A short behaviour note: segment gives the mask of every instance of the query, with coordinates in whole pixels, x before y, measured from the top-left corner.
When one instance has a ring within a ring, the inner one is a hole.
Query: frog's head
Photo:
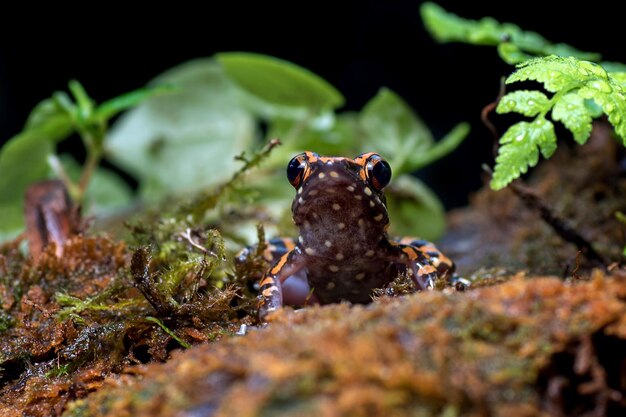
[[[377,244],[384,235],[389,222],[383,189],[391,180],[391,167],[380,155],[372,152],[361,154],[354,159],[339,157],[322,157],[313,152],[307,151],[294,157],[287,166],[287,177],[297,191],[292,207],[294,222],[299,227],[304,240],[309,240],[309,245],[336,241],[342,237],[352,236],[355,241]],[[343,241],[336,244],[348,243]]]

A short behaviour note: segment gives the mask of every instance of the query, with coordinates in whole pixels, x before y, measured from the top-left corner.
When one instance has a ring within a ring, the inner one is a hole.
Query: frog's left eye
[[[367,176],[371,184],[374,188],[378,190],[382,190],[385,186],[389,184],[391,177],[392,173],[390,165],[383,159],[379,155],[375,154],[369,157],[367,165]]]
[[[296,156],[292,158],[287,167],[286,173],[289,181],[295,188],[299,187],[299,186],[302,181],[306,167],[306,156],[304,153]]]

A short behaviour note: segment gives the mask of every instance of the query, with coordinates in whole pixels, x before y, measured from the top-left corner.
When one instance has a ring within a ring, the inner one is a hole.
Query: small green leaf
[[[529,54],[524,52],[516,45],[512,43],[508,42],[505,42],[498,44],[497,49],[499,56],[508,64],[514,65],[516,64],[532,58],[533,56]]]
[[[528,167],[537,165],[540,150],[544,158],[549,158],[556,149],[556,139],[552,122],[540,118],[531,123],[522,121],[515,124],[508,129],[500,140],[501,146],[496,160],[496,164],[491,182],[491,188],[497,190],[503,188],[523,173],[527,172]]]
[[[538,115],[539,113],[547,111],[549,108],[549,100],[546,95],[539,91],[525,90],[519,90],[507,94],[500,100],[496,109],[496,112],[500,114],[504,113],[515,112],[531,117]]]
[[[157,95],[175,91],[174,87],[167,85],[158,85],[154,87],[146,87],[129,92],[104,102],[99,105],[96,110],[97,117],[104,121],[108,120],[123,111],[127,110],[140,104],[150,98]]]
[[[385,191],[390,219],[392,236],[414,236],[430,240],[435,240],[441,236],[445,230],[446,224],[445,211],[437,196],[425,185],[418,179],[409,175],[403,175],[394,179],[391,186]]]
[[[92,115],[95,104],[93,100],[88,96],[84,88],[81,83],[76,80],[71,80],[69,83],[69,89],[72,93],[78,107],[80,119],[85,121],[89,119]]]
[[[170,194],[175,195],[196,191],[228,180],[241,165],[234,158],[250,147],[255,136],[254,118],[241,107],[235,97],[235,87],[225,76],[220,66],[211,58],[191,61],[169,70],[152,81],[151,85],[169,84],[174,86],[176,90],[169,94],[156,96],[122,115],[113,125],[105,141],[105,155],[140,180],[140,189],[142,196],[157,199]]]
[[[42,140],[46,140],[56,142],[66,138],[72,133],[73,129],[71,116],[53,99],[45,99],[38,104],[31,112],[24,127],[24,131],[37,131]]]
[[[325,109],[334,109],[343,105],[345,99],[337,90],[324,80],[311,72],[292,63],[269,56],[250,53],[221,53],[215,57],[229,78],[247,92],[267,102],[279,105],[308,108],[316,112]]]
[[[428,150],[433,144],[434,140],[429,130],[422,121],[405,102],[394,92],[386,88],[381,88],[377,94],[364,107],[361,112],[359,121],[364,137],[361,150],[366,151],[374,150],[385,156],[396,173],[409,172],[411,157],[418,157],[422,153]]]
[[[582,145],[587,141],[591,133],[592,127],[592,116],[585,103],[584,99],[575,93],[569,93],[562,96],[555,104],[552,111],[552,120],[561,121],[566,128],[571,131],[576,142]]]

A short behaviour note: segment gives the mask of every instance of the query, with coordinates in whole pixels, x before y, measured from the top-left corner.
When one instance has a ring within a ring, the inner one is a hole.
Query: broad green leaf
[[[99,105],[96,110],[96,113],[100,120],[106,121],[123,111],[127,110],[136,106],[147,100],[149,98],[157,95],[175,91],[172,86],[164,85],[158,85],[154,87],[146,87],[129,92],[104,102]]]
[[[582,145],[587,141],[591,133],[592,127],[592,116],[587,107],[583,98],[574,93],[568,93],[560,98],[555,104],[552,111],[552,119],[558,121],[562,122],[565,127],[572,132],[575,141]]]
[[[153,97],[120,117],[113,126],[105,142],[105,154],[114,162],[139,179],[142,195],[158,198],[168,194],[178,195],[197,190],[226,181],[241,166],[233,158],[250,148],[255,134],[254,121],[250,114],[240,107],[235,97],[236,87],[227,79],[219,65],[212,59],[206,58],[187,62],[162,74],[152,81],[151,85],[171,84],[176,88],[172,93]]]
[[[502,188],[525,172],[528,168],[537,165],[540,150],[544,158],[549,158],[556,149],[556,137],[554,132],[553,125],[550,121],[540,118],[531,123],[522,121],[515,124],[508,129],[500,140],[501,146],[496,160],[496,164],[491,182],[491,188],[496,190]]]
[[[95,216],[100,217],[112,214],[121,209],[128,207],[133,198],[133,194],[129,185],[113,171],[101,167],[97,167],[93,174],[90,181],[84,196],[83,205],[83,213],[87,216]],[[78,182],[83,168],[75,161],[71,155],[66,154],[59,156],[65,170],[73,181]]]
[[[411,164],[411,158],[418,156],[429,149],[433,145],[434,140],[429,130],[403,99],[387,88],[381,88],[375,97],[370,100],[361,111],[359,123],[364,136],[361,148],[362,151],[377,151],[388,160],[395,173],[409,172]]]
[[[528,58],[528,53],[537,56],[542,56],[554,54],[561,56],[574,56],[589,60],[599,60],[601,56],[595,53],[582,52],[566,44],[553,44],[535,32],[524,31],[516,25],[508,23],[500,23],[491,17],[486,17],[477,21],[463,18],[448,12],[438,5],[430,2],[422,3],[420,11],[426,27],[434,38],[440,42],[464,42],[469,44],[498,46],[501,57],[508,63],[518,63]]]
[[[50,169],[47,163],[47,158],[53,151],[52,143],[38,135],[36,131],[25,131],[10,139],[0,150],[0,210],[4,215],[0,222],[0,234],[9,233],[22,228],[24,220],[19,214],[23,212],[25,190],[31,183],[44,179],[48,176]]]
[[[24,227],[24,218],[23,207],[17,204],[9,205],[0,204],[0,243],[13,239],[21,233]]]
[[[359,151],[375,151],[381,153],[390,163],[395,174],[399,174],[411,172],[428,164],[454,150],[468,134],[470,126],[464,123],[458,125],[439,142],[435,142],[430,131],[404,100],[392,91],[386,88],[382,88],[375,97],[368,102],[361,112],[359,119],[360,132],[363,137]]]
[[[37,131],[39,136],[44,140],[52,141],[56,142],[66,138],[71,134],[73,129],[71,116],[53,99],[49,98],[40,102],[31,112],[24,127],[24,131]]]
[[[527,90],[518,90],[507,94],[500,100],[496,109],[496,112],[501,114],[503,113],[516,112],[531,117],[535,116],[542,112],[549,110],[549,100],[546,95],[539,91]]]
[[[336,89],[320,77],[305,69],[287,61],[268,56],[250,53],[220,53],[215,57],[229,78],[247,92],[267,102],[283,106],[299,107],[311,109],[315,112],[326,109],[334,109],[343,105],[345,99]]]
[[[439,238],[445,230],[446,224],[445,211],[437,196],[425,185],[418,179],[409,175],[402,175],[392,180],[392,184],[385,191],[390,220],[390,234],[397,237],[412,236],[432,240]]]
[[[356,114],[345,112],[337,115],[329,114],[323,118],[307,121],[279,118],[271,119],[267,137],[272,138],[279,137],[284,145],[272,152],[268,165],[274,166],[277,162],[281,168],[295,154],[309,149],[322,155],[337,155],[356,156],[359,152],[357,146],[358,122]]]

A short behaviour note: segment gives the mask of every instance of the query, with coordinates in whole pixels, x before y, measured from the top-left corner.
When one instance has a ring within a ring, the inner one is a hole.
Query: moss
[[[287,309],[276,316],[270,326],[217,344],[199,346],[177,354],[166,364],[147,366],[140,377],[130,380],[122,387],[108,387],[80,402],[84,415],[101,416],[132,411],[133,415],[169,415],[176,410],[191,414],[211,411],[216,415],[418,415],[499,415],[504,412],[514,415],[539,415],[545,411],[546,392],[541,387],[557,357],[577,345],[590,334],[606,334],[606,325],[626,315],[626,303],[618,296],[626,291],[626,284],[621,278],[598,276],[595,281],[568,286],[555,278],[513,279],[503,284],[462,293],[421,293],[366,306],[333,305],[311,308],[295,313]],[[626,340],[625,332],[612,340],[604,340],[588,349],[611,349],[610,344]],[[593,406],[593,394],[580,394],[576,402],[588,412]],[[626,391],[607,377],[607,389]],[[549,379],[554,380],[559,377],[552,370]],[[108,404],[108,412],[102,412],[102,404]],[[618,355],[624,361],[624,352]]]

